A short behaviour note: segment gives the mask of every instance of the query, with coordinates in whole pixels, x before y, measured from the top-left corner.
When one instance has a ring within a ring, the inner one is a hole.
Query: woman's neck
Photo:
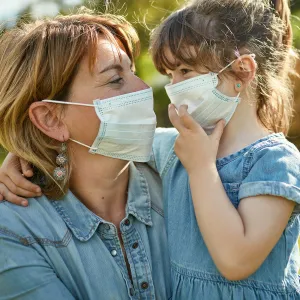
[[[127,201],[127,193],[129,178],[129,162],[122,160],[101,156],[101,155],[88,153],[88,150],[79,145],[71,144],[72,160],[74,162],[72,166],[72,174],[70,182],[70,188],[77,198],[93,212],[102,218],[119,226],[120,222],[125,216],[125,209]]]
[[[238,106],[232,118],[228,124],[225,128],[220,142],[218,154],[218,158],[224,157],[234,153],[248,146],[258,140],[270,134],[270,132],[262,125],[257,116],[256,105],[256,101],[251,100],[246,98],[247,97],[242,97],[242,101]]]

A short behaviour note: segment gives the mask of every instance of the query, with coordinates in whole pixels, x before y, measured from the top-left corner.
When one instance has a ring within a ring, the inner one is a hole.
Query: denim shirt
[[[162,300],[171,298],[169,255],[167,249],[167,241],[163,215],[161,183],[159,176],[145,164],[131,164],[126,218],[120,223],[120,229],[132,276],[132,282],[129,277],[116,227],[91,212],[69,191],[63,200],[51,201],[43,196],[36,199],[29,199],[29,207],[25,208],[13,205],[5,201],[0,202],[0,299],[41,299],[45,300],[90,299],[120,300],[131,299],[155,299]]]
[[[279,241],[259,269],[246,280],[238,281],[228,281],[218,271],[208,251],[198,226],[193,207],[188,175],[174,152],[174,143],[178,134],[175,129],[158,129],[155,137],[152,160],[150,164],[159,172],[163,181],[164,205],[171,264],[172,290],[172,299],[202,299],[209,300],[230,299],[239,300],[243,299],[252,300],[256,299],[271,300],[282,299],[293,300],[300,299],[300,287],[298,274],[299,266],[299,252],[298,241],[300,226],[299,212],[300,194],[300,155],[295,146],[288,142],[282,134],[272,134],[229,156],[216,160],[217,168],[225,190],[233,206],[237,208],[243,198],[261,195],[271,195],[283,197],[297,203],[294,211]]]

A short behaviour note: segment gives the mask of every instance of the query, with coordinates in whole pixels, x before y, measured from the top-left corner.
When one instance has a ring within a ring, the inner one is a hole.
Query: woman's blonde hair
[[[292,29],[290,19],[290,10],[288,0],[193,0],[184,8],[172,14],[159,26],[152,33],[150,50],[156,67],[161,73],[165,74],[165,69],[175,69],[175,64],[168,60],[166,52],[168,48],[176,59],[190,66],[206,66],[209,70],[217,72],[240,55],[248,53],[254,53],[258,64],[257,77],[257,115],[262,124],[270,131],[287,133],[289,128],[293,111],[293,97],[289,75],[295,61],[292,56]]]
[[[99,36],[103,36],[116,45],[122,45],[130,59],[133,60],[139,49],[139,40],[136,32],[130,23],[120,16],[110,15],[94,15],[89,12],[82,11],[78,14],[61,16],[50,19],[39,20],[30,24],[23,24],[7,31],[0,37],[0,144],[7,150],[28,161],[36,168],[37,176],[42,186],[44,194],[53,199],[61,198],[68,188],[69,177],[63,182],[57,183],[52,176],[53,171],[56,166],[55,159],[57,155],[59,144],[44,134],[34,126],[29,117],[29,107],[33,102],[48,99],[67,101],[71,83],[78,69],[79,64],[84,56],[88,54],[91,72],[96,59]]]

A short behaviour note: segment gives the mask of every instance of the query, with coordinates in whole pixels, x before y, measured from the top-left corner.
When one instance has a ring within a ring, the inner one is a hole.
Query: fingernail
[[[37,193],[41,193],[41,189],[39,188],[37,188],[36,191]]]
[[[28,207],[28,201],[25,200],[21,202],[21,205],[26,207],[27,205]]]

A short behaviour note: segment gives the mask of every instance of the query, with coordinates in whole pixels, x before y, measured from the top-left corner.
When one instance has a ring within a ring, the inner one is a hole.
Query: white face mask
[[[102,100],[94,100],[92,105],[87,104],[70,102],[65,102],[53,100],[42,100],[45,102],[49,102],[61,104],[87,106],[95,107],[96,113],[101,122],[98,134],[92,146],[91,147],[73,139],[72,141],[88,148],[90,153],[131,161],[141,162],[145,162],[149,161],[156,127],[156,116],[153,109],[153,93],[152,88],[147,89]]]
[[[217,122],[223,119],[228,123],[232,117],[240,101],[240,93],[235,97],[230,97],[223,94],[216,88],[219,80],[218,75],[234,63],[236,61],[233,61],[218,73],[212,73],[212,72],[189,79],[176,84],[168,84],[165,88],[171,102],[175,105],[177,109],[184,104],[188,105],[188,111],[192,116],[209,135],[215,127]]]

